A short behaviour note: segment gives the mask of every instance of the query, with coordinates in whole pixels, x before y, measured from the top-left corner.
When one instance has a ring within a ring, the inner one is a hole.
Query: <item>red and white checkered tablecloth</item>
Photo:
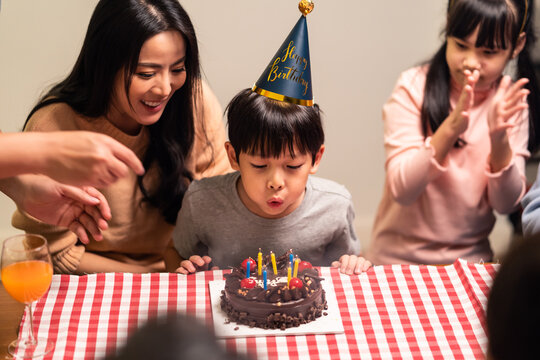
[[[498,266],[491,264],[473,264],[459,260],[449,266],[410,266],[406,265],[376,266],[360,276],[341,275],[336,269],[324,267],[320,271],[335,292],[345,330],[344,334],[254,337],[220,340],[230,351],[246,353],[258,359],[294,359],[301,358],[338,359],[448,359],[452,358],[483,359],[487,344],[485,314],[487,296]],[[98,359],[124,344],[128,336],[149,318],[174,310],[191,314],[212,326],[212,318],[208,282],[222,278],[223,270],[202,272],[187,276],[166,273],[152,274],[124,274],[112,273],[82,276],[54,275],[49,293],[34,305],[34,325],[39,336],[47,337],[56,343],[55,350],[44,359]],[[28,333],[28,320],[23,316],[19,337]]]

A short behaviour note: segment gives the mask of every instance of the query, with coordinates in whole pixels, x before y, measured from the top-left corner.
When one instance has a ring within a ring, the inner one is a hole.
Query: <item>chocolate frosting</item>
[[[287,285],[287,279],[288,253],[276,259],[278,274],[274,275],[272,270],[268,271],[267,291],[263,289],[262,284],[250,289],[242,288],[241,283],[247,273],[241,268],[234,268],[231,273],[225,275],[225,286],[221,298],[221,307],[227,314],[230,320],[243,324],[265,328],[279,328],[283,329],[299,325],[314,320],[322,315],[322,311],[327,309],[325,293],[321,286],[322,279],[317,269],[311,268],[305,269],[297,275],[302,282],[302,287],[290,289]],[[269,255],[263,261],[267,268],[272,269]],[[255,271],[253,278],[262,281],[262,277],[257,277]]]

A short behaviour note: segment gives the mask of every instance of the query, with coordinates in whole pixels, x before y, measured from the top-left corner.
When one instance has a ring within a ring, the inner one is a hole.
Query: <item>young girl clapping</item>
[[[458,258],[489,261],[493,257],[488,238],[495,221],[494,210],[500,213],[508,213],[515,209],[526,190],[524,173],[525,161],[528,156],[529,118],[534,119],[537,106],[536,82],[527,49],[534,41],[531,11],[534,3],[527,0],[451,0],[448,5],[445,41],[439,50],[427,64],[407,70],[401,75],[390,98],[383,108],[384,134],[386,153],[386,178],[384,192],[375,221],[371,248],[367,256],[375,264],[406,263],[447,264]],[[512,59],[517,59],[517,81],[502,73]]]

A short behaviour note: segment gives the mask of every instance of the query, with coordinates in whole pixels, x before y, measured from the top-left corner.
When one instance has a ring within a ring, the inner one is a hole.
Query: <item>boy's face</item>
[[[290,153],[286,151],[278,158],[269,157],[265,158],[240,152],[239,159],[236,158],[235,151],[229,141],[225,145],[232,168],[239,171],[241,175],[237,187],[240,198],[246,207],[255,214],[265,218],[278,218],[288,215],[300,205],[304,196],[308,175],[313,174],[317,171],[324,149],[323,144],[318,152],[312,165],[312,154],[301,154],[295,145],[294,149],[295,157],[291,157]]]

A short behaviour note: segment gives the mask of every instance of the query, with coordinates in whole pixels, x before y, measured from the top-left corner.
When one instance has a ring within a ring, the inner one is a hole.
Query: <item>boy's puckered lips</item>
[[[268,199],[267,203],[269,207],[275,208],[279,207],[283,204],[283,200],[279,198],[273,198],[269,200]]]

